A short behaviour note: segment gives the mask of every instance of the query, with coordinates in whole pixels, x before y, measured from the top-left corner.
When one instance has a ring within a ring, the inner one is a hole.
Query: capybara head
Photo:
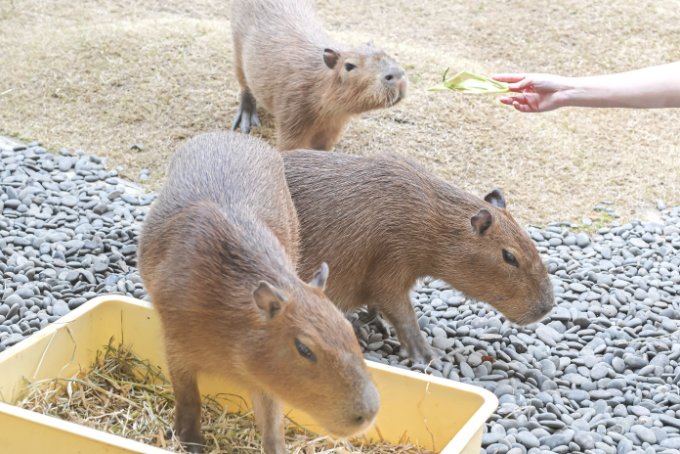
[[[384,52],[369,44],[365,47],[346,51],[339,51],[327,48],[323,52],[323,59],[328,69],[333,71],[335,76],[334,81],[337,102],[346,109],[347,113],[359,113],[373,109],[389,107],[401,101],[406,95],[408,80],[405,72],[401,66]]]
[[[361,433],[371,426],[379,408],[379,398],[378,393],[369,375],[351,325],[325,295],[323,291],[328,273],[328,266],[324,263],[308,284],[302,283],[287,293],[262,280],[253,291],[253,302],[260,312],[265,335],[260,338],[261,344],[254,346],[258,353],[249,356],[247,367],[255,378],[266,388],[285,401],[309,414],[328,431],[335,436],[346,437]]]
[[[532,323],[541,319],[550,312],[554,305],[553,288],[546,269],[533,242],[524,230],[505,209],[506,205],[502,192],[496,188],[486,196],[480,207],[474,212],[469,212],[469,225],[464,226],[469,232],[462,244],[451,244],[452,250],[438,256],[439,262],[436,266],[442,277],[470,297],[488,302],[500,311],[511,321],[521,325]],[[452,218],[451,222],[461,222]]]

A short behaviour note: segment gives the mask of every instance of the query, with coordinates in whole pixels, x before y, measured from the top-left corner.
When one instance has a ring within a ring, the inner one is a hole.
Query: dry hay
[[[338,39],[357,45],[372,39],[405,65],[412,85],[405,101],[392,109],[368,113],[352,121],[336,150],[365,156],[386,150],[408,154],[445,178],[482,196],[494,186],[505,190],[511,211],[525,224],[583,217],[600,201],[610,200],[624,217],[637,216],[640,209],[661,197],[670,205],[680,204],[680,109],[637,111],[621,109],[564,109],[537,115],[521,114],[497,102],[496,97],[427,92],[428,88],[437,83],[444,68],[490,74],[497,72],[532,71],[582,75],[621,71],[680,59],[680,11],[675,0],[550,1],[458,2],[351,0],[317,0],[319,14]],[[238,104],[238,86],[233,72],[228,0],[133,2],[129,0],[10,0],[0,3],[0,133],[41,140],[53,148],[83,149],[109,158],[113,165],[123,165],[123,174],[137,180],[141,168],[151,169],[151,188],[158,188],[172,150],[185,138],[198,133],[228,127]],[[259,135],[273,143],[272,121],[266,115]],[[141,143],[142,151],[130,147]]]
[[[29,385],[27,394],[17,405],[23,408],[176,452],[185,452],[176,437],[166,438],[171,433],[175,401],[170,385],[158,368],[139,358],[130,349],[123,347],[115,348],[110,344],[99,352],[91,368],[68,379],[51,379],[34,382]],[[203,396],[202,409],[202,426],[207,445],[205,453],[216,454],[221,452],[238,453],[261,453],[260,439],[252,413],[228,413],[229,407],[222,404],[241,397],[230,395]],[[286,441],[289,452],[301,454],[324,453],[348,454],[352,453],[385,454],[407,453],[424,454],[429,452],[408,444],[392,445],[385,443],[372,444],[359,439],[350,441],[333,441],[326,437],[320,437],[298,426],[289,419]]]

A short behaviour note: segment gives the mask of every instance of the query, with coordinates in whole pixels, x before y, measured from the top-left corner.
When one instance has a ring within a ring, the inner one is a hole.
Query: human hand
[[[522,112],[543,112],[553,110],[563,106],[566,99],[566,91],[572,88],[568,82],[569,79],[564,77],[546,74],[502,74],[491,77],[495,80],[508,83],[509,90],[520,94],[516,96],[506,97],[501,98],[500,102],[509,105]]]

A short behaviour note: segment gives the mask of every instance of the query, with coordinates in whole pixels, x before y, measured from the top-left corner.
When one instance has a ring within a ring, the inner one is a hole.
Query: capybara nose
[[[554,301],[546,301],[541,304],[540,309],[541,318],[543,318],[549,314],[553,310],[554,306],[555,306]]]
[[[369,427],[373,422],[377,414],[378,410],[378,406],[372,407],[367,406],[354,416],[354,423],[355,427],[359,430],[363,430]]]
[[[379,410],[380,404],[379,396],[376,388],[372,384],[364,390],[361,407],[357,409],[354,419],[356,426],[362,428],[366,428],[372,424]]]
[[[384,81],[389,84],[396,84],[405,77],[405,73],[403,69],[399,67],[392,67],[384,76]]]
[[[539,307],[539,313],[544,316],[550,313],[555,306],[555,302],[553,289],[551,285],[546,288],[541,296],[541,299]]]

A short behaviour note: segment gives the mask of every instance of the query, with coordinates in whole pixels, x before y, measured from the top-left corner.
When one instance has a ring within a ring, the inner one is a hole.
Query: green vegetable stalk
[[[451,78],[445,78],[448,72],[448,68],[443,75],[441,84],[430,89],[430,91],[437,91],[454,90],[462,93],[477,94],[481,94],[485,93],[489,94],[504,93],[509,92],[507,84],[493,80],[487,77],[464,71],[460,72]]]

